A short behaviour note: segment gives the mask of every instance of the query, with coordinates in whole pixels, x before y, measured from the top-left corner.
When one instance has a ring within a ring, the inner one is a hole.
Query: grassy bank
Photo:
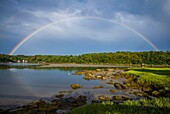
[[[164,86],[165,88],[169,88],[170,86],[170,68],[145,68],[141,69],[141,68],[139,69],[130,69],[128,72],[128,74],[133,75],[138,77],[138,83],[142,83],[144,84],[146,83],[150,83],[157,86]]]
[[[152,99],[143,99],[135,101],[131,100],[129,100],[119,104],[114,104],[113,102],[109,103],[96,104],[86,105],[82,107],[76,108],[69,113],[72,114],[80,114],[78,113],[85,114],[95,114],[93,113],[100,114],[135,114],[159,114],[167,114],[170,110],[170,98],[168,92],[169,94],[170,88],[170,68],[137,68],[133,69],[129,69],[129,70],[126,74],[131,76],[138,77],[135,79],[137,79],[135,83],[137,83],[141,85],[149,84],[150,85],[156,87],[157,91],[161,92],[163,90],[166,95],[164,97],[160,97]]]
[[[167,114],[170,110],[170,103],[169,105],[170,99],[168,98],[158,98],[160,99],[145,100],[147,99],[135,101],[125,101],[125,102],[118,105],[117,105],[113,103],[107,103],[97,104],[85,105],[85,106],[74,109],[69,113],[72,114],[105,114]]]

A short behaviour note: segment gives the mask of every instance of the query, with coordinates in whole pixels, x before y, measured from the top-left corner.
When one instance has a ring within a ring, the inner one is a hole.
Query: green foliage
[[[110,103],[94,104],[87,105],[77,108],[73,109],[70,113],[71,114],[167,114],[170,110],[170,103],[169,105],[170,99],[168,98],[158,98],[160,99],[155,99],[149,100],[145,99],[137,101],[126,101],[123,103],[117,105],[109,102]]]
[[[135,106],[139,106],[154,107],[169,108],[170,108],[170,98],[158,98],[160,99],[156,98],[151,100],[145,99],[138,100],[136,101],[130,101],[130,100],[123,103],[122,104],[122,105]]]
[[[1,54],[0,55],[0,62],[11,62],[9,61],[15,62],[18,60],[26,60],[29,62],[38,63],[36,62],[44,63],[42,62],[55,63],[72,63],[91,64],[140,64],[145,63],[143,64],[158,65],[170,65],[170,52],[154,51],[151,51],[147,52],[119,52],[111,53],[113,52],[105,53],[96,53],[84,54],[76,56],[70,55],[61,56],[51,55],[44,55],[26,56],[22,55],[12,56]]]

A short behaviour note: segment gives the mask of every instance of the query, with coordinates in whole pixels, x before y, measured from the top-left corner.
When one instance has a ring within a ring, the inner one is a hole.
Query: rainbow
[[[85,16],[81,16],[77,17],[70,17],[62,20],[56,21],[54,22],[41,27],[41,28],[38,29],[33,32],[27,36],[16,45],[9,53],[9,55],[13,55],[20,46],[22,45],[28,40],[36,34],[40,32],[45,29],[46,29],[51,26],[56,24],[64,22],[69,20],[84,19],[94,19],[104,21],[110,22],[121,26],[125,28],[134,33],[147,42],[154,50],[159,51],[159,50],[146,36],[140,33],[134,29],[124,24],[117,22],[113,20],[111,20],[104,18],[99,17]]]

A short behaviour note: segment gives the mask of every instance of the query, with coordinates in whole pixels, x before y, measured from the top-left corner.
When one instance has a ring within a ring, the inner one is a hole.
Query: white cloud
[[[111,42],[116,41],[125,40],[129,37],[133,37],[134,34],[123,28],[113,23],[108,22],[104,22],[100,20],[94,20],[78,19],[74,19],[76,20],[71,20],[65,21],[61,23],[56,24],[52,26],[51,26],[42,32],[40,37],[43,36],[45,37],[43,38],[54,39],[86,39],[99,41],[104,42]],[[101,27],[104,26],[105,28]]]
[[[152,36],[158,36],[156,35],[160,34],[165,31],[163,25],[164,27],[163,23],[158,22],[149,17],[150,16],[144,15],[136,15],[125,12],[116,12],[114,15],[114,16],[113,20],[128,26],[143,34],[145,34],[145,36],[149,36],[151,40],[152,39],[156,38]],[[152,38],[150,37],[151,35],[152,37]]]
[[[126,12],[116,12],[114,15],[114,16],[113,20],[127,25],[132,27],[139,28],[144,28],[149,25],[155,24],[155,22],[148,17],[146,16],[140,15],[136,15],[130,14]]]
[[[118,26],[115,24],[110,24],[110,27],[101,30],[97,28],[93,28],[94,25],[95,27],[96,20],[91,20],[87,23],[85,19],[77,19],[73,20],[67,20],[65,21],[52,26],[41,32],[42,36],[47,36],[43,38],[53,39],[60,38],[64,39],[73,38],[83,38],[92,39],[98,41],[102,41],[107,42],[112,41],[116,41],[120,40],[125,39],[128,37],[132,37],[134,34],[122,27]],[[82,16],[82,10],[78,9],[72,10],[73,11],[66,9],[68,10],[46,11],[38,10],[32,11],[24,10],[21,12],[32,15],[32,18],[28,21],[24,21],[25,17],[17,20],[19,24],[17,26],[15,25],[10,25],[11,29],[9,29],[10,31],[21,34],[25,34],[25,36],[45,25],[50,23],[55,22],[72,17]],[[147,16],[135,15],[125,12],[115,12],[113,18],[114,21],[122,23],[142,32],[143,33],[148,33],[153,27],[158,26],[158,24]],[[103,13],[93,7],[92,10],[97,13],[94,14],[100,15]],[[11,18],[11,19],[7,22],[11,22],[16,21]],[[103,25],[98,22],[97,25]],[[24,32],[20,32],[21,28]],[[86,25],[85,26],[82,24],[86,23]],[[17,28],[14,30],[12,29]]]
[[[55,21],[70,17],[76,16],[80,15],[82,11],[78,9],[77,9],[73,11],[65,10],[51,11],[46,10],[48,11],[40,11],[42,10],[32,11],[24,10],[23,12],[29,13],[37,17],[38,18],[43,20],[44,19],[48,19],[50,21],[55,22]]]

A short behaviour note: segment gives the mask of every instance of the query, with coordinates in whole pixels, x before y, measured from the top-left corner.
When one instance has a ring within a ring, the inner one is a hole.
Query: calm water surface
[[[6,69],[0,69],[0,105],[4,105],[12,103],[19,103],[37,99],[38,98],[45,97],[49,97],[54,95],[58,93],[57,92],[64,90],[71,90],[70,85],[74,83],[78,83],[87,88],[92,86],[101,84],[101,81],[95,80],[87,81],[83,79],[83,76],[72,75],[72,72],[75,72],[73,71],[66,71],[58,69],[33,69],[25,68],[21,69],[15,68],[10,68]]]

